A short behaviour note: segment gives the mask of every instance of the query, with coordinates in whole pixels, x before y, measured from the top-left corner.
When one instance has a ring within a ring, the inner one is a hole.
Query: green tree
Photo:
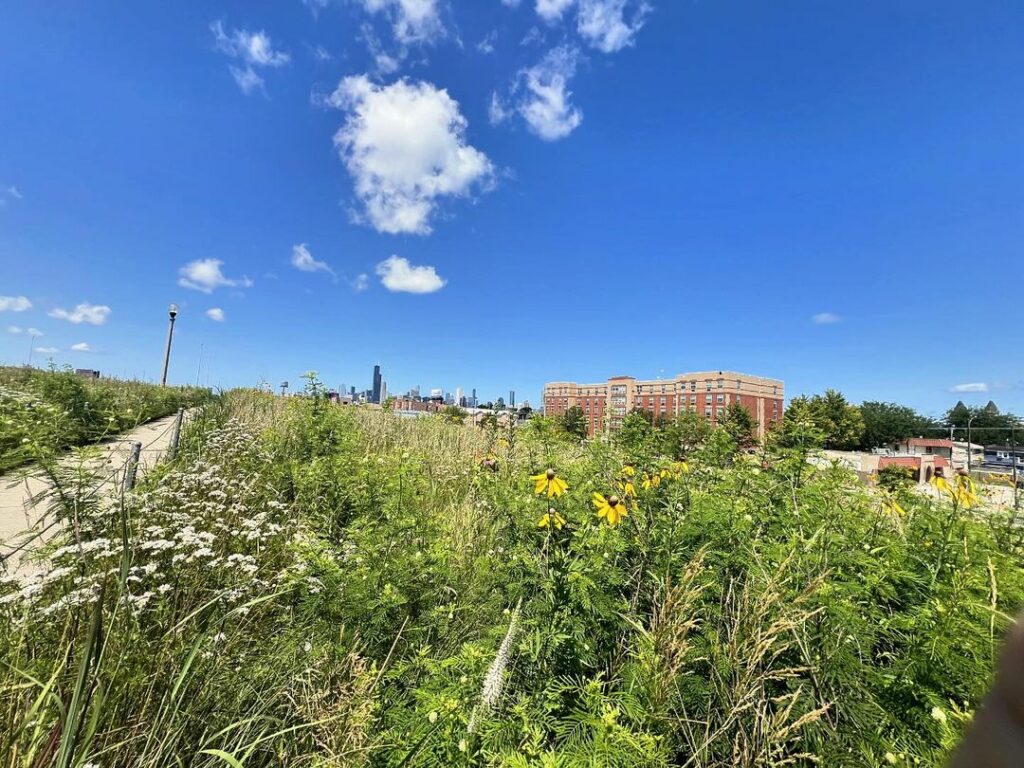
[[[708,419],[698,412],[687,410],[661,424],[659,428],[657,437],[661,454],[680,459],[684,458],[689,454],[705,445],[711,434],[712,428]]]
[[[587,426],[585,414],[583,410],[580,406],[574,405],[567,409],[560,419],[562,429],[567,433],[581,439],[587,437]]]
[[[1024,432],[1021,426],[1021,420],[1011,413],[1002,413],[992,401],[984,407],[968,407],[961,401],[948,411],[943,420],[943,425],[947,428],[953,427],[956,431],[956,439],[966,440],[968,424],[970,424],[970,433],[971,441],[976,444],[994,444],[1005,445],[1010,442],[1010,427],[1016,425],[1018,445]]]
[[[850,404],[838,390],[829,389],[822,395],[816,395],[810,399],[810,409],[815,422],[824,435],[824,447],[839,450],[851,450],[857,448],[866,427],[858,407]]]
[[[441,416],[447,421],[460,424],[464,423],[467,413],[464,409],[456,405],[448,405],[441,412]]]
[[[503,397],[499,397],[494,405],[494,410],[504,410],[506,406]]]
[[[801,396],[791,400],[784,413],[781,429],[776,434],[776,440],[781,447],[795,449],[805,452],[822,446],[825,441],[825,431],[820,427],[810,399],[805,396]]]
[[[913,436],[927,436],[936,425],[931,419],[918,413],[912,408],[893,403],[874,401],[866,401],[859,407],[864,424],[864,430],[858,446],[867,452],[874,448],[884,447]]]
[[[746,450],[757,443],[757,423],[746,407],[739,403],[734,402],[727,406],[724,417],[718,423],[733,440],[739,449]]]

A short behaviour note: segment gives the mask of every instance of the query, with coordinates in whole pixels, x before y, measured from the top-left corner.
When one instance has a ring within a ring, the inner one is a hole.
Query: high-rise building
[[[381,400],[381,385],[382,381],[380,365],[379,364],[374,366],[373,371],[371,402],[380,404]]]
[[[473,388],[469,404],[469,406],[474,408],[478,407],[478,402],[476,390],[477,389]]]
[[[597,384],[579,384],[571,382],[555,382],[544,385],[544,415],[551,416],[565,413],[571,407],[578,406],[583,409],[590,436],[605,429],[615,430],[620,427],[624,416],[636,409],[647,411],[659,417],[671,417],[686,411],[694,411],[703,415],[713,424],[717,424],[730,404],[739,403],[746,408],[758,425],[758,435],[763,436],[766,430],[783,418],[784,384],[779,380],[726,371],[682,373],[673,379],[641,381],[629,376],[618,376]]]
[[[515,396],[515,391],[511,389],[509,400],[509,408],[515,408],[516,403]]]
[[[462,407],[466,406],[465,398],[463,389],[457,386],[455,394],[455,405]]]
[[[381,380],[380,390],[378,394],[378,402],[382,403],[386,401],[388,396],[387,384],[386,380]]]

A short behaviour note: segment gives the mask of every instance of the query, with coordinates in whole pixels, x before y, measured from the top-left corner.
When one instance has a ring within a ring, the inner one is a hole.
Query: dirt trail
[[[46,518],[47,500],[33,505],[33,500],[50,487],[49,480],[30,467],[26,470],[14,471],[0,476],[0,559],[11,555],[7,564],[10,571],[20,570],[21,561],[49,536],[45,534],[25,543],[49,523]],[[102,492],[112,492],[119,488],[125,465],[129,457],[132,442],[142,442],[138,473],[139,477],[159,460],[168,447],[172,435],[175,416],[170,416],[139,427],[129,433],[99,445],[100,456],[96,461],[103,469]],[[50,532],[58,530],[55,525]]]

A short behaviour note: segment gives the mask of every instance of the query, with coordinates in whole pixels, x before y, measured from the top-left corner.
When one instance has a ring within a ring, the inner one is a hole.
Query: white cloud
[[[465,137],[467,122],[460,112],[458,103],[445,91],[425,82],[410,82],[403,79],[386,86],[373,83],[364,75],[344,78],[328,102],[347,113],[346,121],[334,137],[334,143],[355,184],[355,190],[370,224],[380,232],[430,234],[430,219],[443,198],[467,196],[478,186],[487,186],[495,170],[486,155],[468,144]]]
[[[956,385],[950,388],[950,392],[955,393],[987,393],[989,390],[988,384],[981,382],[975,382],[971,383],[965,383]]]
[[[0,312],[4,311],[21,312],[32,308],[33,304],[26,296],[0,296]]]
[[[492,92],[490,103],[488,109],[488,115],[491,125],[497,125],[508,119],[512,114],[496,92]]]
[[[495,48],[495,43],[497,39],[497,31],[492,29],[480,42],[476,44],[476,49],[483,54],[490,54],[494,52]]]
[[[369,286],[369,279],[368,275],[364,273],[361,273],[352,280],[350,284],[353,290],[357,292],[365,291]]]
[[[211,308],[205,311],[206,317],[217,322],[224,322],[226,318],[223,308]]]
[[[11,185],[6,187],[0,187],[0,207],[6,206],[9,200],[22,200],[22,195],[16,186]]]
[[[819,325],[840,323],[841,319],[839,315],[829,312],[822,312],[813,315],[811,319],[814,324],[819,324]]]
[[[324,271],[332,275],[335,275],[332,269],[326,262],[315,260],[305,244],[299,244],[292,247],[291,263],[295,268],[301,271],[310,272]]]
[[[35,347],[34,351],[41,354],[45,354],[50,355],[58,353],[58,349],[54,347]]]
[[[226,32],[221,21],[212,23],[210,28],[214,35],[217,49],[231,58],[241,61],[245,66],[229,65],[229,70],[242,91],[247,94],[254,90],[263,86],[265,80],[257,73],[256,68],[275,68],[283,66],[291,60],[287,52],[275,50],[269,37],[264,31],[252,32],[237,29]]]
[[[226,277],[221,270],[224,261],[216,259],[199,259],[191,262],[180,268],[178,284],[181,286],[206,293],[212,293],[217,287],[252,287],[252,281],[246,277],[236,279]]]
[[[13,326],[8,326],[6,330],[10,334],[18,335],[24,332],[21,327],[12,325]]]
[[[446,281],[440,277],[433,266],[412,266],[407,259],[394,255],[376,265],[376,273],[381,279],[382,284],[391,292],[405,292],[419,294],[425,294],[437,291],[444,287]]]
[[[55,308],[49,312],[49,316],[76,324],[87,323],[93,325],[103,325],[111,313],[110,307],[103,305],[94,305],[87,303],[79,303],[71,311],[60,308]]]
[[[435,42],[445,36],[445,30],[442,24],[437,0],[362,0],[362,4],[369,13],[383,12],[391,19],[395,38],[402,44]]]
[[[516,107],[531,131],[545,141],[555,141],[566,137],[581,124],[583,117],[581,110],[570,103],[571,95],[567,85],[575,73],[578,56],[577,49],[561,46],[551,50],[536,66],[520,71],[519,84],[526,92]]]
[[[520,6],[521,0],[501,0],[501,2],[505,7],[516,8]]]
[[[538,15],[545,21],[549,23],[554,23],[561,19],[564,14],[576,0],[536,0],[535,9]]]
[[[39,337],[44,336],[43,332],[33,327],[28,327],[30,328],[25,329],[25,333],[30,336]]]
[[[90,352],[91,348],[88,343],[84,342],[79,342],[71,345],[70,350],[76,352]]]
[[[264,79],[254,71],[253,67],[247,66],[242,68],[230,65],[229,70],[238,85],[244,94],[248,95],[252,91],[258,88],[262,89],[264,85]]]
[[[627,21],[626,14],[627,0],[579,0],[577,20],[577,31],[593,47],[605,53],[614,53],[625,47],[633,45],[635,36],[642,27],[651,7],[642,1]]]

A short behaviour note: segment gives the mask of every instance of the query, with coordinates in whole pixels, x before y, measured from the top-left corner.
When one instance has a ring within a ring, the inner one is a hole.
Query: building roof
[[[905,441],[909,446],[926,447],[934,447],[953,448],[953,443],[948,439],[924,438],[910,438]]]

